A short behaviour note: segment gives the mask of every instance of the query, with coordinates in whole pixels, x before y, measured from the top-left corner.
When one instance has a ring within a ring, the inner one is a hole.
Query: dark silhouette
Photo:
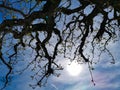
[[[5,80],[4,85],[1,90],[7,86],[11,75],[15,73],[15,66],[19,66],[18,62],[28,62],[24,59],[22,59],[23,53],[28,56],[30,60],[23,68],[23,69],[17,73],[21,73],[26,70],[32,65],[32,70],[36,69],[36,67],[40,69],[40,72],[36,72],[36,73],[33,77],[39,78],[36,85],[41,86],[50,75],[55,73],[56,70],[60,70],[63,68],[56,63],[56,58],[60,55],[71,60],[78,60],[78,62],[89,63],[89,69],[92,65],[96,54],[95,52],[99,53],[98,57],[100,57],[102,53],[108,53],[111,57],[113,61],[110,63],[115,63],[114,58],[111,53],[107,47],[110,41],[115,41],[118,36],[120,20],[120,0],[75,0],[76,4],[72,7],[73,3],[72,0],[35,0],[37,1],[31,0],[18,0],[14,1],[6,0],[1,0],[0,3],[0,40],[0,62],[1,66],[3,66],[8,69],[5,76]],[[34,57],[30,58],[32,56],[26,52],[29,48],[34,56]],[[87,52],[84,50],[88,50]],[[93,78],[92,81],[93,83]]]

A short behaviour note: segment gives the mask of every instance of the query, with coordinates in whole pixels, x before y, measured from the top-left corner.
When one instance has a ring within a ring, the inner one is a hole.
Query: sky
[[[49,78],[47,83],[45,87],[36,87],[35,90],[120,90],[120,69],[119,71],[120,67],[120,41],[119,41],[115,43],[112,42],[110,43],[108,48],[109,48],[113,55],[114,57],[115,55],[116,63],[114,64],[109,63],[111,62],[111,61],[108,55],[102,55],[101,59],[99,63],[95,65],[94,66],[95,69],[92,72],[95,84],[95,87],[94,85],[91,81],[91,78],[89,70],[87,64],[79,64],[77,68],[81,68],[81,70],[77,76],[74,76],[69,73],[68,69],[70,62],[66,59],[59,58],[62,59],[58,62],[65,68],[61,71],[60,70],[61,75],[58,77],[54,76],[54,75]],[[9,84],[5,89],[6,90],[33,90],[30,86],[29,88],[29,84],[33,84],[35,82],[33,81],[32,81],[29,75],[32,72],[28,71],[26,71],[21,75],[13,75],[12,80]],[[1,14],[0,12],[0,24],[2,20]],[[0,86],[2,86],[2,81],[0,81]],[[78,72],[73,70],[73,73]],[[0,73],[0,74],[0,75],[4,73]],[[18,68],[21,67],[20,65]],[[28,57],[23,57],[26,58]]]
[[[64,69],[61,73],[60,77],[51,76],[48,80],[48,82],[45,87],[38,88],[40,87],[35,88],[35,90],[119,90],[120,88],[120,78],[119,80],[120,74],[120,69],[119,71],[120,65],[120,57],[119,55],[120,51],[118,49],[120,48],[119,43],[120,45],[120,41],[116,42],[118,43],[111,43],[110,47],[111,51],[116,57],[116,62],[115,64],[111,64],[107,59],[109,58],[105,56],[102,57],[101,62],[94,66],[95,68],[95,70],[93,70],[93,75],[96,86],[95,84],[95,87],[91,81],[90,74],[88,68],[86,64],[82,65],[80,64],[81,68],[82,66],[82,71],[78,74],[80,75],[74,76],[70,75],[66,67],[69,63],[69,61],[67,60],[61,60],[61,62],[60,62],[64,67]],[[31,83],[31,80],[28,74],[28,72],[25,72],[25,73],[19,76],[17,74],[16,76],[14,75],[12,82],[10,84],[5,90],[32,90],[32,88],[27,85]]]
[[[96,85],[94,86],[92,82],[91,83],[91,79],[87,64],[79,65],[83,68],[82,69],[78,76],[73,76],[67,71],[67,67],[70,63],[67,59],[61,60],[62,61],[58,63],[61,63],[63,65],[64,69],[64,70],[59,72],[61,73],[60,77],[52,76],[49,78],[47,83],[45,87],[41,87],[41,88],[38,87],[34,89],[35,90],[89,90],[119,90],[120,88],[120,78],[119,80],[120,74],[120,55],[119,57],[120,49],[119,51],[120,45],[120,41],[119,41],[115,43],[111,43],[109,46],[112,53],[115,57],[116,58],[116,62],[115,64],[111,64],[108,58],[109,57],[104,56],[104,54],[101,58],[101,61],[96,65],[94,66],[95,70],[93,70],[93,77]],[[31,87],[29,87],[29,84],[33,84],[34,83],[29,76],[27,71],[20,75],[14,75],[12,79],[12,81],[5,90],[33,90]],[[75,73],[74,70],[73,73]]]
[[[67,70],[67,68],[66,68],[69,63],[69,61],[67,60],[61,60],[61,62],[60,62],[64,67],[64,69],[61,73],[60,77],[51,76],[48,80],[48,81],[45,87],[38,88],[40,87],[35,88],[35,90],[120,90],[120,78],[119,80],[120,74],[120,55],[119,57],[120,49],[119,51],[120,45],[119,47],[120,41],[118,41],[118,42],[110,44],[110,49],[113,54],[116,58],[116,62],[115,64],[111,64],[107,57],[103,55],[102,59],[101,60],[98,64],[94,66],[95,68],[92,73],[93,73],[93,77],[96,85],[94,86],[92,82],[91,81],[90,74],[88,68],[86,64],[80,65],[82,67],[82,71],[76,76],[72,76]],[[18,75],[13,77],[12,83],[10,83],[10,85],[4,90],[32,90],[32,88],[27,84],[33,83],[28,75],[28,72],[25,72],[25,73],[19,76]],[[73,73],[75,73],[74,70]]]

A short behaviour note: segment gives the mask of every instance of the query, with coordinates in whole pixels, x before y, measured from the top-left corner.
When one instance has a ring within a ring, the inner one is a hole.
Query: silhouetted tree
[[[1,67],[0,71],[2,71],[3,67],[7,69],[5,73],[5,83],[3,87],[4,89],[10,80],[10,77],[15,73],[21,73],[30,68],[34,73],[32,77],[38,80],[36,86],[38,85],[41,86],[45,79],[52,74],[55,74],[55,70],[60,70],[63,68],[57,63],[56,58],[60,56],[72,60],[76,60],[83,63],[89,63],[89,69],[93,63],[97,63],[96,57],[100,57],[102,53],[108,53],[112,59],[111,63],[115,63],[114,58],[111,53],[107,47],[111,40],[116,41],[119,35],[120,15],[120,0],[0,0],[0,56],[0,67]],[[18,71],[16,69],[21,63],[25,63],[22,70]],[[25,59],[29,57],[29,61]],[[34,70],[38,70],[35,73]]]

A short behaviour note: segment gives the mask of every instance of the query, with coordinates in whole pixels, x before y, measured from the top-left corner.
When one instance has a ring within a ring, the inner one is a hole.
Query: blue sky
[[[110,51],[112,52],[113,56],[115,56],[116,62],[117,63],[113,64],[110,63],[111,61],[108,55],[104,54],[105,55],[102,55],[100,62],[96,65],[94,65],[95,69],[94,71],[93,69],[93,75],[96,86],[95,84],[95,87],[91,81],[91,79],[87,64],[84,64],[80,66],[83,68],[81,73],[77,76],[71,76],[68,72],[66,68],[68,60],[60,58],[61,59],[59,63],[63,64],[64,70],[59,72],[61,73],[60,77],[51,76],[48,80],[48,81],[45,87],[38,88],[40,87],[35,88],[35,90],[120,90],[120,69],[119,71],[120,67],[120,41],[119,41],[115,43],[111,42],[109,46]],[[4,89],[6,90],[33,90],[30,86],[29,88],[29,84],[34,84],[35,82],[31,80],[30,76],[31,74],[31,72],[29,68],[28,70],[23,73],[22,75],[18,75],[16,74],[12,76],[12,80],[9,84],[7,88]],[[2,21],[2,17],[0,12],[0,24]],[[0,88],[3,85],[2,81],[0,81]],[[4,74],[3,70],[0,74],[0,76]],[[22,67],[22,63],[18,68],[18,69]],[[75,3],[72,7],[76,6]],[[26,59],[27,59],[27,57],[23,57]]]
[[[111,52],[115,55],[116,59],[116,64],[111,64],[108,58],[110,57],[106,57],[103,55],[102,59],[101,57],[101,62],[94,66],[95,68],[95,70],[93,70],[93,75],[96,86],[95,84],[95,87],[91,81],[91,80],[87,65],[86,64],[82,65],[83,70],[82,71],[78,76],[74,77],[69,74],[66,69],[66,65],[68,65],[67,60],[61,60],[60,64],[61,63],[64,67],[64,69],[65,70],[61,71],[61,76],[59,77],[51,76],[48,80],[48,82],[45,87],[41,87],[41,88],[38,87],[34,90],[89,90],[119,90],[120,88],[120,78],[119,80],[120,73],[120,69],[119,71],[120,65],[120,55],[119,57],[120,49],[119,51],[120,45],[119,47],[120,41],[119,41],[115,43],[111,43],[110,46]],[[29,85],[30,83],[34,83],[35,82],[30,80],[32,79],[29,77],[30,72],[25,71],[22,75],[18,76],[19,75],[14,75],[13,78],[12,82],[10,84],[5,90],[32,90],[31,86],[30,88]]]

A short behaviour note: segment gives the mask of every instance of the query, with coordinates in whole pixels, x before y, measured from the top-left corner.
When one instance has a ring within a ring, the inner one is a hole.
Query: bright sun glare
[[[73,76],[77,76],[80,75],[81,71],[82,73],[82,66],[76,62],[74,61],[69,65],[67,65],[67,68],[66,68],[69,74],[69,75]]]

